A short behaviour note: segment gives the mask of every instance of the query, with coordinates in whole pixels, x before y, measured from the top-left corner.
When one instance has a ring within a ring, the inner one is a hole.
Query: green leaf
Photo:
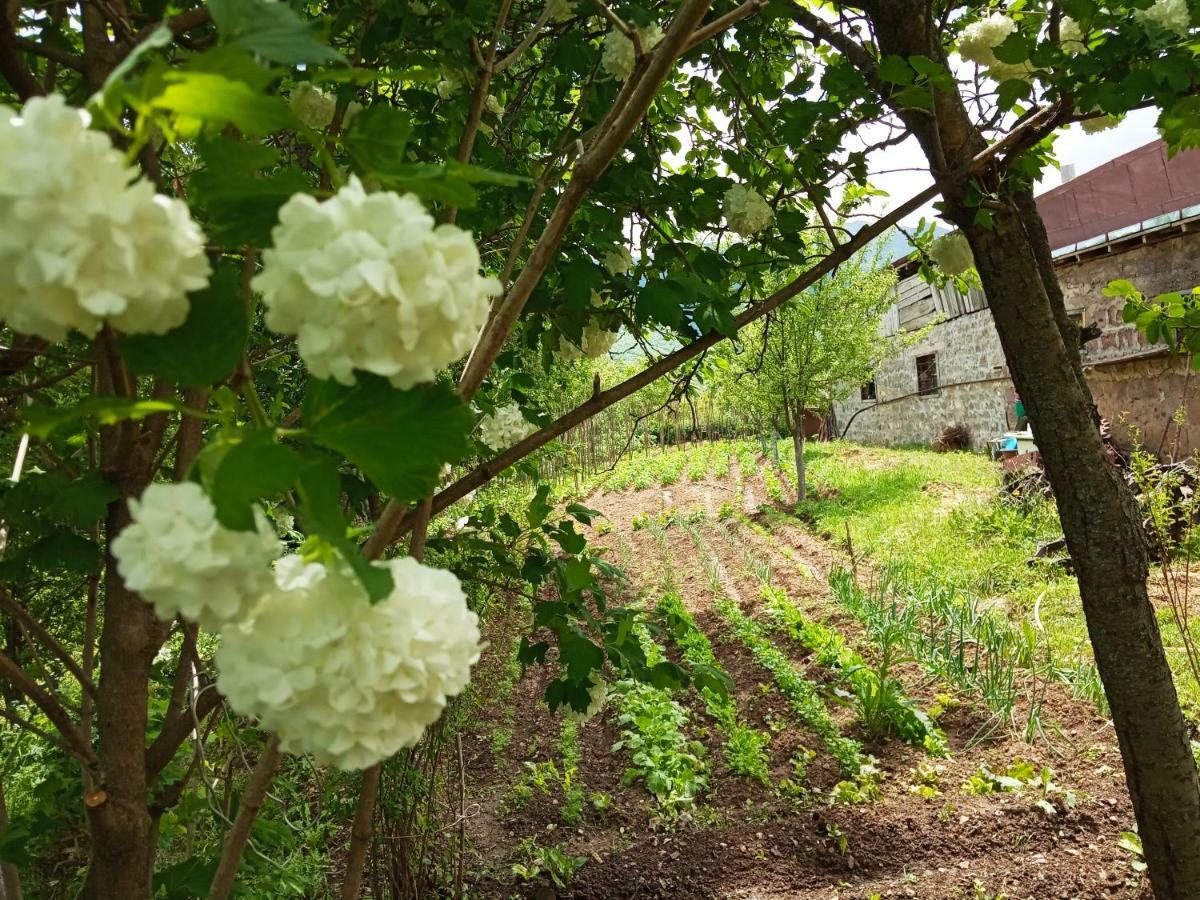
[[[182,325],[162,335],[124,335],[120,341],[120,353],[134,373],[154,376],[185,386],[205,386],[220,382],[233,373],[244,353],[248,330],[244,306],[239,294],[239,273],[234,266],[224,265],[218,268],[208,287],[189,296],[189,315]]]
[[[577,628],[572,626],[563,629],[559,635],[559,658],[566,671],[569,678],[579,683],[585,683],[591,672],[602,667],[605,658],[603,650],[590,640]]]
[[[334,547],[355,572],[373,602],[383,599],[391,593],[394,583],[390,570],[385,567],[371,564],[349,538],[349,527],[341,508],[341,479],[335,458],[322,454],[311,458],[297,479],[297,492],[300,500],[298,511],[306,533],[317,537]]]
[[[681,667],[668,661],[661,661],[651,669],[649,677],[650,683],[656,687],[667,690],[680,690],[688,684],[688,673]]]
[[[275,0],[209,0],[209,8],[223,42],[234,44],[252,52],[265,59],[285,65],[323,63],[343,60],[342,56],[320,38],[312,25],[286,3]]]
[[[1032,94],[1032,85],[1024,79],[1008,79],[1001,83],[998,90],[998,102],[1001,108],[1006,110],[1011,109],[1020,101],[1029,98]]]
[[[368,173],[386,173],[401,170],[405,166],[404,151],[413,128],[411,120],[404,111],[383,103],[376,103],[354,117],[345,136],[346,147],[361,172]]]
[[[215,470],[211,492],[218,520],[228,528],[246,531],[253,530],[255,525],[251,503],[257,499],[277,496],[292,488],[299,476],[312,462],[296,451],[277,442],[272,429],[252,429],[227,451]],[[341,530],[344,538],[344,525]]]
[[[311,185],[307,176],[299,169],[289,168],[265,175],[236,171],[210,162],[205,169],[194,174],[191,179],[192,199],[207,215],[206,231],[211,239],[225,247],[240,247],[246,245],[265,246],[270,244],[272,229],[277,225],[279,208],[296,194],[310,193]]]
[[[104,518],[109,504],[120,497],[120,492],[97,471],[89,470],[79,477],[60,487],[52,493],[45,507],[45,514],[53,520],[80,528],[86,527]]]
[[[371,171],[385,187],[411,192],[426,200],[445,203],[464,208],[474,207],[479,197],[474,184],[488,184],[511,186],[522,182],[519,177],[453,161],[440,164],[424,163],[405,163],[385,171],[377,170]]]
[[[100,545],[67,529],[55,529],[9,558],[0,562],[0,579],[10,580],[32,572],[47,574],[94,574],[100,570],[102,555]]]
[[[994,48],[994,54],[1000,62],[1012,65],[1019,64],[1029,60],[1032,49],[1029,39],[1018,31],[1012,33],[1000,44]]]
[[[177,401],[161,399],[144,399],[110,396],[93,396],[72,406],[51,408],[34,406],[25,411],[26,429],[33,436],[45,440],[53,434],[68,427],[83,425],[91,427],[112,425],[124,420],[139,420],[151,415],[162,412],[182,411],[186,408]]]
[[[734,691],[734,681],[725,671],[706,664],[693,665],[692,677],[695,688],[699,691],[707,689],[719,697],[727,697]]]
[[[311,380],[304,404],[304,420],[307,436],[322,446],[340,452],[389,495],[402,501],[421,498],[436,485],[443,463],[460,461],[471,449],[469,435],[475,420],[470,410],[453,389],[444,384],[423,385],[404,391],[392,387],[384,378],[360,372],[356,385],[347,387],[333,381]]]
[[[220,74],[196,71],[175,70],[166,74],[168,85],[152,102],[153,107],[169,111],[184,120],[176,125],[185,133],[198,133],[200,124],[231,125],[248,134],[263,134],[292,127],[297,124],[286,102],[279,97],[261,93],[245,82],[228,78]]]
[[[682,323],[682,304],[685,299],[676,283],[668,280],[656,279],[648,282],[638,294],[636,302],[636,312],[639,320],[653,322],[670,327],[675,327]]]
[[[889,83],[901,85],[909,85],[913,83],[914,77],[914,72],[904,58],[897,55],[889,55],[882,58],[878,64],[877,73],[882,80]]]
[[[526,519],[530,528],[538,528],[546,519],[553,508],[549,500],[550,486],[544,483],[539,485],[534,496],[530,501],[526,511]]]

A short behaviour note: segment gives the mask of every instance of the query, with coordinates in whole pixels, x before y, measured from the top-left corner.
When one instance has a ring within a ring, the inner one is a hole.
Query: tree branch
[[[50,634],[25,608],[14,599],[8,590],[0,589],[0,607],[25,626],[33,636],[49,650],[74,675],[84,690],[94,698],[96,694],[96,686],[84,671],[80,665],[61,643]]]
[[[492,479],[498,474],[572,428],[674,370],[726,338],[717,332],[710,333],[666,356],[636,375],[607,390],[598,393],[552,423],[487,462],[435,495],[432,512],[436,514]],[[734,319],[736,327],[740,329],[777,308],[809,287],[906,216],[919,209],[937,194],[939,188],[931,186],[864,228],[799,277],[763,301],[745,310]],[[407,515],[400,504],[390,503],[367,545],[369,553],[381,545],[380,552],[408,531],[414,517]]]
[[[87,765],[91,766],[95,764],[95,756],[92,749],[67,711],[51,694],[39,685],[18,665],[4,653],[0,652],[0,677],[5,679],[37,706],[41,709],[65,740],[69,751]]]
[[[234,885],[238,868],[248,842],[252,826],[262,806],[271,781],[278,767],[281,757],[278,738],[272,734],[254,770],[250,780],[241,796],[237,816],[225,839],[222,854],[208,894],[208,900],[227,900]]]

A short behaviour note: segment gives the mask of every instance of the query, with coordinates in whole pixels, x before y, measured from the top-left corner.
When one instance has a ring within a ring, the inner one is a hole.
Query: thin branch
[[[356,900],[360,894],[361,882],[368,850],[370,849],[373,830],[374,811],[381,775],[381,763],[377,763],[363,772],[363,781],[355,813],[351,836],[350,850],[347,862],[347,872],[341,894],[342,900]]]
[[[241,796],[237,816],[225,839],[222,854],[208,894],[208,900],[227,900],[235,883],[237,871],[249,839],[252,826],[264,802],[268,789],[280,762],[281,757],[278,738],[272,734],[254,770],[250,780]]]
[[[664,357],[638,374],[605,391],[600,392],[547,426],[475,469],[434,496],[432,512],[436,514],[492,479],[501,472],[577,425],[671,372],[726,338],[717,332],[709,333]],[[734,318],[736,328],[740,329],[777,308],[811,286],[893,225],[920,208],[937,194],[937,186],[931,186],[860,230],[851,238],[786,286]],[[412,528],[412,516],[406,515],[403,505],[392,503],[385,511],[368,543],[367,548],[385,548]]]
[[[39,685],[7,655],[0,651],[0,677],[7,681],[40,708],[66,741],[69,752],[90,766],[95,764],[95,756],[92,749],[67,711],[51,694]]]
[[[0,589],[0,607],[18,621],[64,665],[79,682],[85,691],[94,698],[97,692],[95,685],[69,651],[55,638],[20,604],[12,596],[8,590]]]
[[[685,53],[693,49],[700,44],[723,32],[744,19],[756,14],[767,6],[767,0],[749,0],[723,16],[700,28],[691,36],[684,49]]]
[[[191,705],[183,707],[170,721],[165,722],[157,737],[152,741],[145,754],[146,776],[148,781],[153,781],[166,767],[171,761],[180,747],[195,728],[197,723],[203,720],[221,705],[224,699],[223,695],[210,683],[198,692]]]

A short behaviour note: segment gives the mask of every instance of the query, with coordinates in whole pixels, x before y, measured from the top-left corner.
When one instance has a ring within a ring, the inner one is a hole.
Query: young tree
[[[792,437],[796,464],[798,501],[806,500],[804,411],[814,408],[824,409],[869,379],[879,363],[894,353],[908,340],[905,336],[883,337],[880,327],[882,318],[894,301],[895,273],[888,267],[879,265],[875,255],[859,255],[772,314],[741,332],[739,352],[724,344],[718,357],[718,379],[714,387],[728,404]]]

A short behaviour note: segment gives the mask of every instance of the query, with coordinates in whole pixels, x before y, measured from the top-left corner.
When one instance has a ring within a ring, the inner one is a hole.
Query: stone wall
[[[1148,295],[1200,286],[1200,232],[1180,231],[1152,243],[1135,242],[1082,257],[1060,260],[1057,267],[1066,307],[1085,324],[1099,324],[1103,333],[1084,347],[1082,361],[1099,410],[1113,422],[1115,439],[1127,447],[1135,425],[1147,446],[1189,453],[1200,449],[1200,376],[1191,376],[1183,359],[1172,359],[1147,344],[1133,326],[1122,322],[1122,300],[1103,296],[1104,287],[1112,280],[1126,278]],[[837,430],[851,440],[888,445],[929,445],[944,427],[961,423],[970,429],[974,446],[984,448],[988,439],[1014,427],[1013,388],[990,313],[986,308],[938,323],[922,341],[882,365],[876,375],[876,401],[860,401],[858,389],[834,407]],[[940,388],[930,395],[917,395],[916,357],[936,353]],[[1181,406],[1186,415],[1183,429],[1168,427]]]

